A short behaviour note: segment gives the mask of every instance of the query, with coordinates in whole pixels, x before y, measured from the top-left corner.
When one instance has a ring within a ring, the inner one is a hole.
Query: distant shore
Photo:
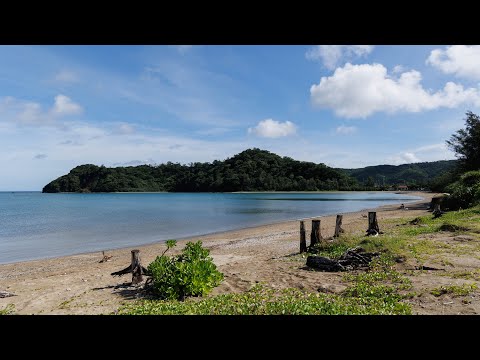
[[[125,287],[131,279],[127,276],[113,278],[109,273],[122,269],[130,263],[130,251],[134,247],[129,247],[107,251],[105,255],[112,256],[111,261],[100,263],[102,253],[98,252],[0,265],[0,290],[11,292],[17,296],[0,299],[0,309],[9,304],[14,304],[17,314],[104,314],[114,312],[122,303],[133,300],[128,297]],[[225,279],[219,287],[214,290],[214,294],[244,291],[257,282],[266,282],[275,287],[299,287],[312,288],[318,285],[318,274],[314,276],[308,272],[304,273],[292,268],[288,262],[273,260],[298,252],[298,220],[292,220],[277,223],[186,238],[178,241],[175,251],[179,251],[188,241],[201,240],[210,251],[215,263],[225,275]],[[408,192],[413,196],[418,196],[423,199],[409,202],[406,210],[400,209],[399,204],[381,206],[376,209],[380,225],[385,219],[426,214],[430,199],[436,194],[423,192]],[[344,213],[343,224],[345,231],[364,234],[366,226],[366,212],[374,209],[366,209],[358,212]],[[142,263],[146,266],[164,251],[166,245],[162,242],[148,245],[138,246]],[[322,221],[321,231],[324,236],[332,236],[335,224],[335,215],[320,216]],[[334,281],[340,274],[327,273],[319,275],[326,281],[338,287],[338,281]],[[307,232],[311,229],[307,221]]]

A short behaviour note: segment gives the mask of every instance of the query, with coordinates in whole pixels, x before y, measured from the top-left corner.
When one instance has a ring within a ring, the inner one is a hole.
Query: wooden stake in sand
[[[376,212],[368,212],[368,224],[367,235],[373,235],[375,236],[379,234],[380,233],[376,215]]]
[[[335,239],[341,235],[339,234],[344,232],[344,229],[340,226],[342,226],[343,215],[337,215],[336,220],[336,225],[334,235]]]
[[[306,237],[306,233],[305,228],[304,221],[300,221],[300,253],[307,252]]]
[[[313,247],[315,244],[320,243],[320,242],[323,238],[322,239],[320,227],[321,220],[312,220],[312,225],[311,236],[310,241],[311,239],[310,246],[311,247]]]
[[[131,253],[132,256],[131,261],[131,265],[122,270],[117,272],[111,273],[112,276],[120,276],[132,272],[132,285],[138,284],[143,281],[142,275],[147,274],[147,269],[142,266],[140,262],[139,250],[132,250]]]

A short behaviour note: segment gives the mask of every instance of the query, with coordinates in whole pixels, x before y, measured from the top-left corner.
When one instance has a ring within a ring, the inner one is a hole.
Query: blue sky
[[[248,148],[257,147],[300,160],[321,162],[334,167],[353,168],[382,164],[395,164],[456,158],[445,146],[445,141],[455,131],[463,127],[466,110],[478,113],[480,104],[480,46],[376,46],[372,45],[312,46],[238,46],[39,46],[32,46],[0,46],[0,191],[39,190],[47,183],[78,165],[88,163],[109,166],[157,164],[169,161],[184,163],[224,159]]]

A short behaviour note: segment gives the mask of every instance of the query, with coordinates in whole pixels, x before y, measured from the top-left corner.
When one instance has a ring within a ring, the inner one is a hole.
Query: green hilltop
[[[175,192],[223,192],[246,191],[306,191],[329,190],[366,190],[383,189],[384,185],[393,185],[406,182],[413,186],[424,186],[431,180],[454,165],[456,161],[443,161],[395,166],[385,165],[369,167],[361,169],[335,169],[320,163],[298,161],[288,157],[282,157],[268,151],[255,148],[248,149],[225,160],[201,163],[197,162],[186,165],[169,162],[164,164],[117,167],[108,167],[89,164],[77,166],[68,173],[52,181],[43,188],[43,193],[71,192],[156,192],[160,191]]]

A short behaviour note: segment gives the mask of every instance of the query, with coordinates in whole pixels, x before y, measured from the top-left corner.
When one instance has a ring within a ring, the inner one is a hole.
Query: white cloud
[[[133,160],[126,162],[115,163],[111,166],[117,167],[115,166],[129,166],[148,165],[154,165],[156,164],[154,160],[152,159],[147,159],[145,160]]]
[[[399,73],[403,72],[407,69],[403,66],[401,65],[397,65],[393,67],[392,73],[396,74]]]
[[[39,103],[27,101],[10,97],[6,97],[0,100],[0,114],[3,120],[19,124],[40,126],[51,125],[64,126],[56,121],[65,116],[78,114],[83,111],[82,107],[74,102],[69,97],[60,94],[55,97],[53,106],[45,111]]]
[[[55,97],[55,102],[53,107],[52,110],[53,113],[59,115],[72,115],[81,113],[83,109],[82,108],[81,106],[75,103],[68,97],[60,94]]]
[[[341,134],[346,135],[355,133],[357,130],[357,128],[353,126],[348,126],[342,125],[336,128],[336,132],[337,134]]]
[[[426,62],[428,64],[447,74],[455,74],[456,76],[469,79],[480,80],[480,46],[476,45],[471,46],[461,45],[456,45],[452,46],[449,46],[444,49],[438,49],[432,50]]]
[[[369,64],[353,65],[348,63],[343,67],[337,68],[331,77],[322,77],[319,84],[312,85],[310,91],[312,104],[317,107],[331,109],[339,116],[349,118],[365,118],[377,112],[393,113],[398,112],[418,112],[442,107],[453,108],[465,104],[480,105],[480,94],[478,88],[470,88],[464,89],[462,85],[451,82],[447,82],[444,88],[434,93],[423,88],[421,84],[421,76],[420,72],[413,70],[401,74],[396,78],[387,74],[387,69],[381,64]]]
[[[402,158],[408,163],[418,162],[420,161],[418,157],[413,153],[409,152],[406,152],[401,154]]]
[[[64,69],[55,74],[54,80],[58,82],[67,83],[72,83],[79,82],[79,78],[78,77],[74,72],[67,70]]]
[[[248,133],[253,134],[260,137],[275,138],[287,136],[295,134],[297,129],[294,123],[287,121],[282,123],[278,121],[271,119],[267,119],[259,122],[257,126],[253,128],[248,128]]]
[[[447,147],[445,143],[436,143],[438,144],[433,144],[421,146],[417,148],[403,151],[387,158],[387,163],[398,165],[408,163],[426,162],[431,161],[444,160],[455,159],[454,155]]]
[[[333,70],[343,59],[350,60],[355,57],[360,57],[368,55],[373,49],[375,47],[371,45],[318,45],[311,48],[307,51],[305,56],[309,60],[321,60],[326,68]]]

